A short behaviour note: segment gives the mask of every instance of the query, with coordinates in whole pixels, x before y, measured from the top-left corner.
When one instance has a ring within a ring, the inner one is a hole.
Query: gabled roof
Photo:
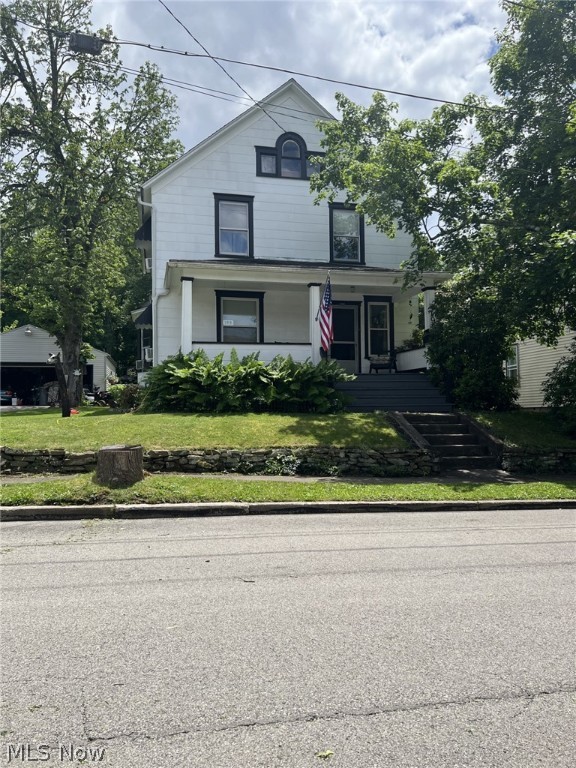
[[[143,184],[141,190],[143,200],[147,190],[165,176],[171,173],[225,134],[239,128],[257,114],[261,112],[261,105],[265,108],[267,104],[272,106],[278,100],[288,95],[292,95],[299,100],[306,102],[313,111],[318,114],[319,119],[333,120],[337,119],[327,110],[307,91],[296,81],[296,80],[292,78],[248,109],[213,133]]]

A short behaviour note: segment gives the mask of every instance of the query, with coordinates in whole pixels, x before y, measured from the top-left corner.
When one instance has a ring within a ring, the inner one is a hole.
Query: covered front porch
[[[154,347],[154,364],[178,352],[187,353],[202,349],[212,358],[221,353],[227,361],[234,349],[240,358],[257,352],[260,360],[268,362],[277,356],[290,356],[298,362],[309,360],[317,364],[324,356],[317,317],[324,283],[328,273],[328,264],[212,262],[174,261],[168,262],[163,289],[153,303],[155,336]],[[332,298],[333,342],[327,356],[337,361],[349,372],[357,374],[368,373],[372,362],[381,359],[409,341],[421,322],[423,301],[424,324],[429,326],[434,287],[447,276],[437,273],[423,274],[421,283],[410,288],[403,288],[403,272],[376,268],[331,266],[330,271]],[[402,353],[398,355],[398,370],[414,370],[410,357]]]

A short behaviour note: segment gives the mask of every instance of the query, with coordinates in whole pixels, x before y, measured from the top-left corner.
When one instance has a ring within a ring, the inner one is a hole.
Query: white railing
[[[259,359],[263,362],[267,363],[277,356],[287,357],[290,355],[295,362],[303,362],[312,357],[312,348],[311,344],[285,344],[281,343],[269,344],[243,344],[213,343],[193,342],[193,351],[203,349],[211,360],[220,354],[224,352],[224,362],[229,362],[231,350],[234,348],[237,354],[240,359],[247,355],[255,353],[259,353]]]
[[[425,356],[425,347],[402,352],[398,352],[396,356],[397,370],[400,371],[408,371],[428,368],[428,362]]]

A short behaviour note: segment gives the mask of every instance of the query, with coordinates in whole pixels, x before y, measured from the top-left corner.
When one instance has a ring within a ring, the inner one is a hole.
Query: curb
[[[547,509],[576,509],[576,499],[555,500],[492,500],[470,501],[394,501],[340,502],[290,502],[248,503],[234,502],[212,503],[142,504],[54,506],[26,506],[0,507],[0,518],[2,522],[33,520],[59,520],[97,518],[149,518],[172,517],[210,517],[285,514],[389,513],[424,512],[454,512]]]

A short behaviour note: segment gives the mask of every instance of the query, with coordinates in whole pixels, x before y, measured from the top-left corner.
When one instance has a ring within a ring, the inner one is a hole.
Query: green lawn
[[[471,414],[475,419],[510,447],[519,447],[544,449],[565,448],[576,448],[576,439],[564,435],[559,429],[559,424],[551,414],[544,412],[535,412],[520,410],[508,412],[489,412]]]
[[[118,414],[104,408],[82,408],[80,413],[64,420],[56,410],[11,412],[2,415],[0,419],[0,443],[5,446],[22,449],[49,449],[62,448],[74,452],[98,449],[105,445],[122,444],[141,444],[146,449],[213,448],[255,448],[330,445],[346,447],[370,447],[403,448],[406,444],[390,425],[384,415],[343,413],[326,415],[304,414],[252,414],[230,415],[178,414]]]
[[[68,504],[216,502],[327,501],[437,501],[533,499],[576,499],[576,480],[568,480],[560,482],[494,483],[420,482],[356,483],[337,480],[333,481],[297,482],[252,480],[181,475],[152,475],[128,489],[112,490],[95,484],[89,474],[35,483],[9,484],[2,487],[2,503],[7,506],[22,505],[64,505]]]

